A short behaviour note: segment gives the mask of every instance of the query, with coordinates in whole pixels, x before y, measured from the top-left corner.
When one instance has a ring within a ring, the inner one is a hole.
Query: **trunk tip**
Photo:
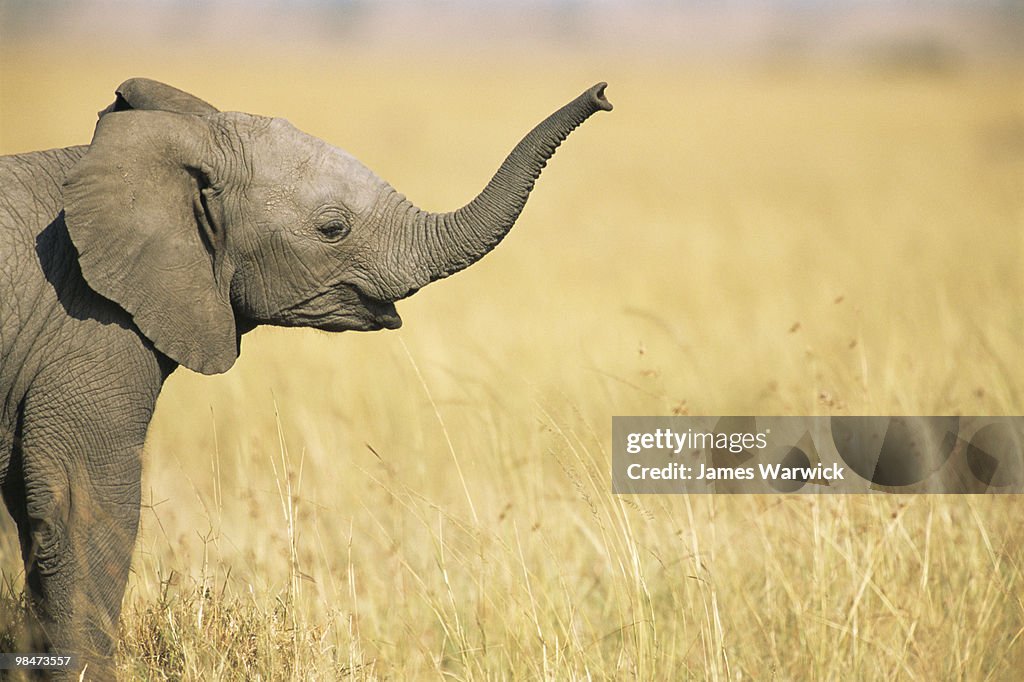
[[[610,111],[613,109],[613,105],[609,102],[605,96],[605,90],[607,87],[607,82],[600,82],[591,87],[588,92],[593,103],[599,110]]]

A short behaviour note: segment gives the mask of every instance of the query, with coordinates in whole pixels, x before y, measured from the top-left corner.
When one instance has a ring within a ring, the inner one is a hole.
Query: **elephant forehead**
[[[358,213],[366,210],[373,204],[380,182],[373,173],[351,155],[295,128],[284,119],[273,119],[262,144],[258,144],[253,156],[258,166],[255,182],[264,185],[268,209],[284,203],[292,204],[298,210],[313,210],[325,206],[341,204]]]

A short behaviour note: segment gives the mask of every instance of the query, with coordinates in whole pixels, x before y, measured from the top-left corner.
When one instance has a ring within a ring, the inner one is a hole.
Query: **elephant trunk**
[[[394,193],[389,200],[394,227],[398,231],[396,255],[403,259],[390,272],[401,273],[402,281],[388,282],[387,300],[397,300],[410,295],[427,284],[460,271],[476,262],[497,245],[509,231],[522,210],[538,176],[561,142],[586,119],[599,110],[611,111],[613,105],[604,97],[605,83],[598,83],[546,118],[518,143],[480,194],[464,207],[450,213],[432,213],[420,210],[400,194]]]

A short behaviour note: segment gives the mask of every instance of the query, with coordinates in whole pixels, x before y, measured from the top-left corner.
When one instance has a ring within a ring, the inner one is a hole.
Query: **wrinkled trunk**
[[[604,95],[606,83],[599,83],[548,117],[523,138],[508,156],[482,192],[466,206],[450,213],[431,213],[420,210],[397,192],[388,198],[388,211],[393,217],[392,227],[398,232],[396,252],[403,261],[388,270],[393,274],[385,298],[393,301],[406,297],[427,284],[460,271],[477,261],[496,246],[510,230],[523,208],[538,176],[561,142],[579,125],[597,111],[613,109]]]

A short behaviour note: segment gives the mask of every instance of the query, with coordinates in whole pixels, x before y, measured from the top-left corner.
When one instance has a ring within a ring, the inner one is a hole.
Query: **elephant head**
[[[482,192],[464,207],[446,214],[422,211],[349,154],[300,131],[282,119],[219,111],[196,97],[153,81],[135,78],[119,87],[116,101],[101,113],[90,148],[64,182],[65,223],[76,248],[83,276],[92,289],[123,307],[157,350],[193,370],[209,374],[227,371],[238,355],[240,332],[259,324],[312,327],[329,331],[394,329],[402,324],[394,304],[426,285],[468,267],[494,248],[511,229],[544,165],[564,138],[594,112],[613,108],[604,96],[605,83],[597,84],[541,122],[511,152]]]

